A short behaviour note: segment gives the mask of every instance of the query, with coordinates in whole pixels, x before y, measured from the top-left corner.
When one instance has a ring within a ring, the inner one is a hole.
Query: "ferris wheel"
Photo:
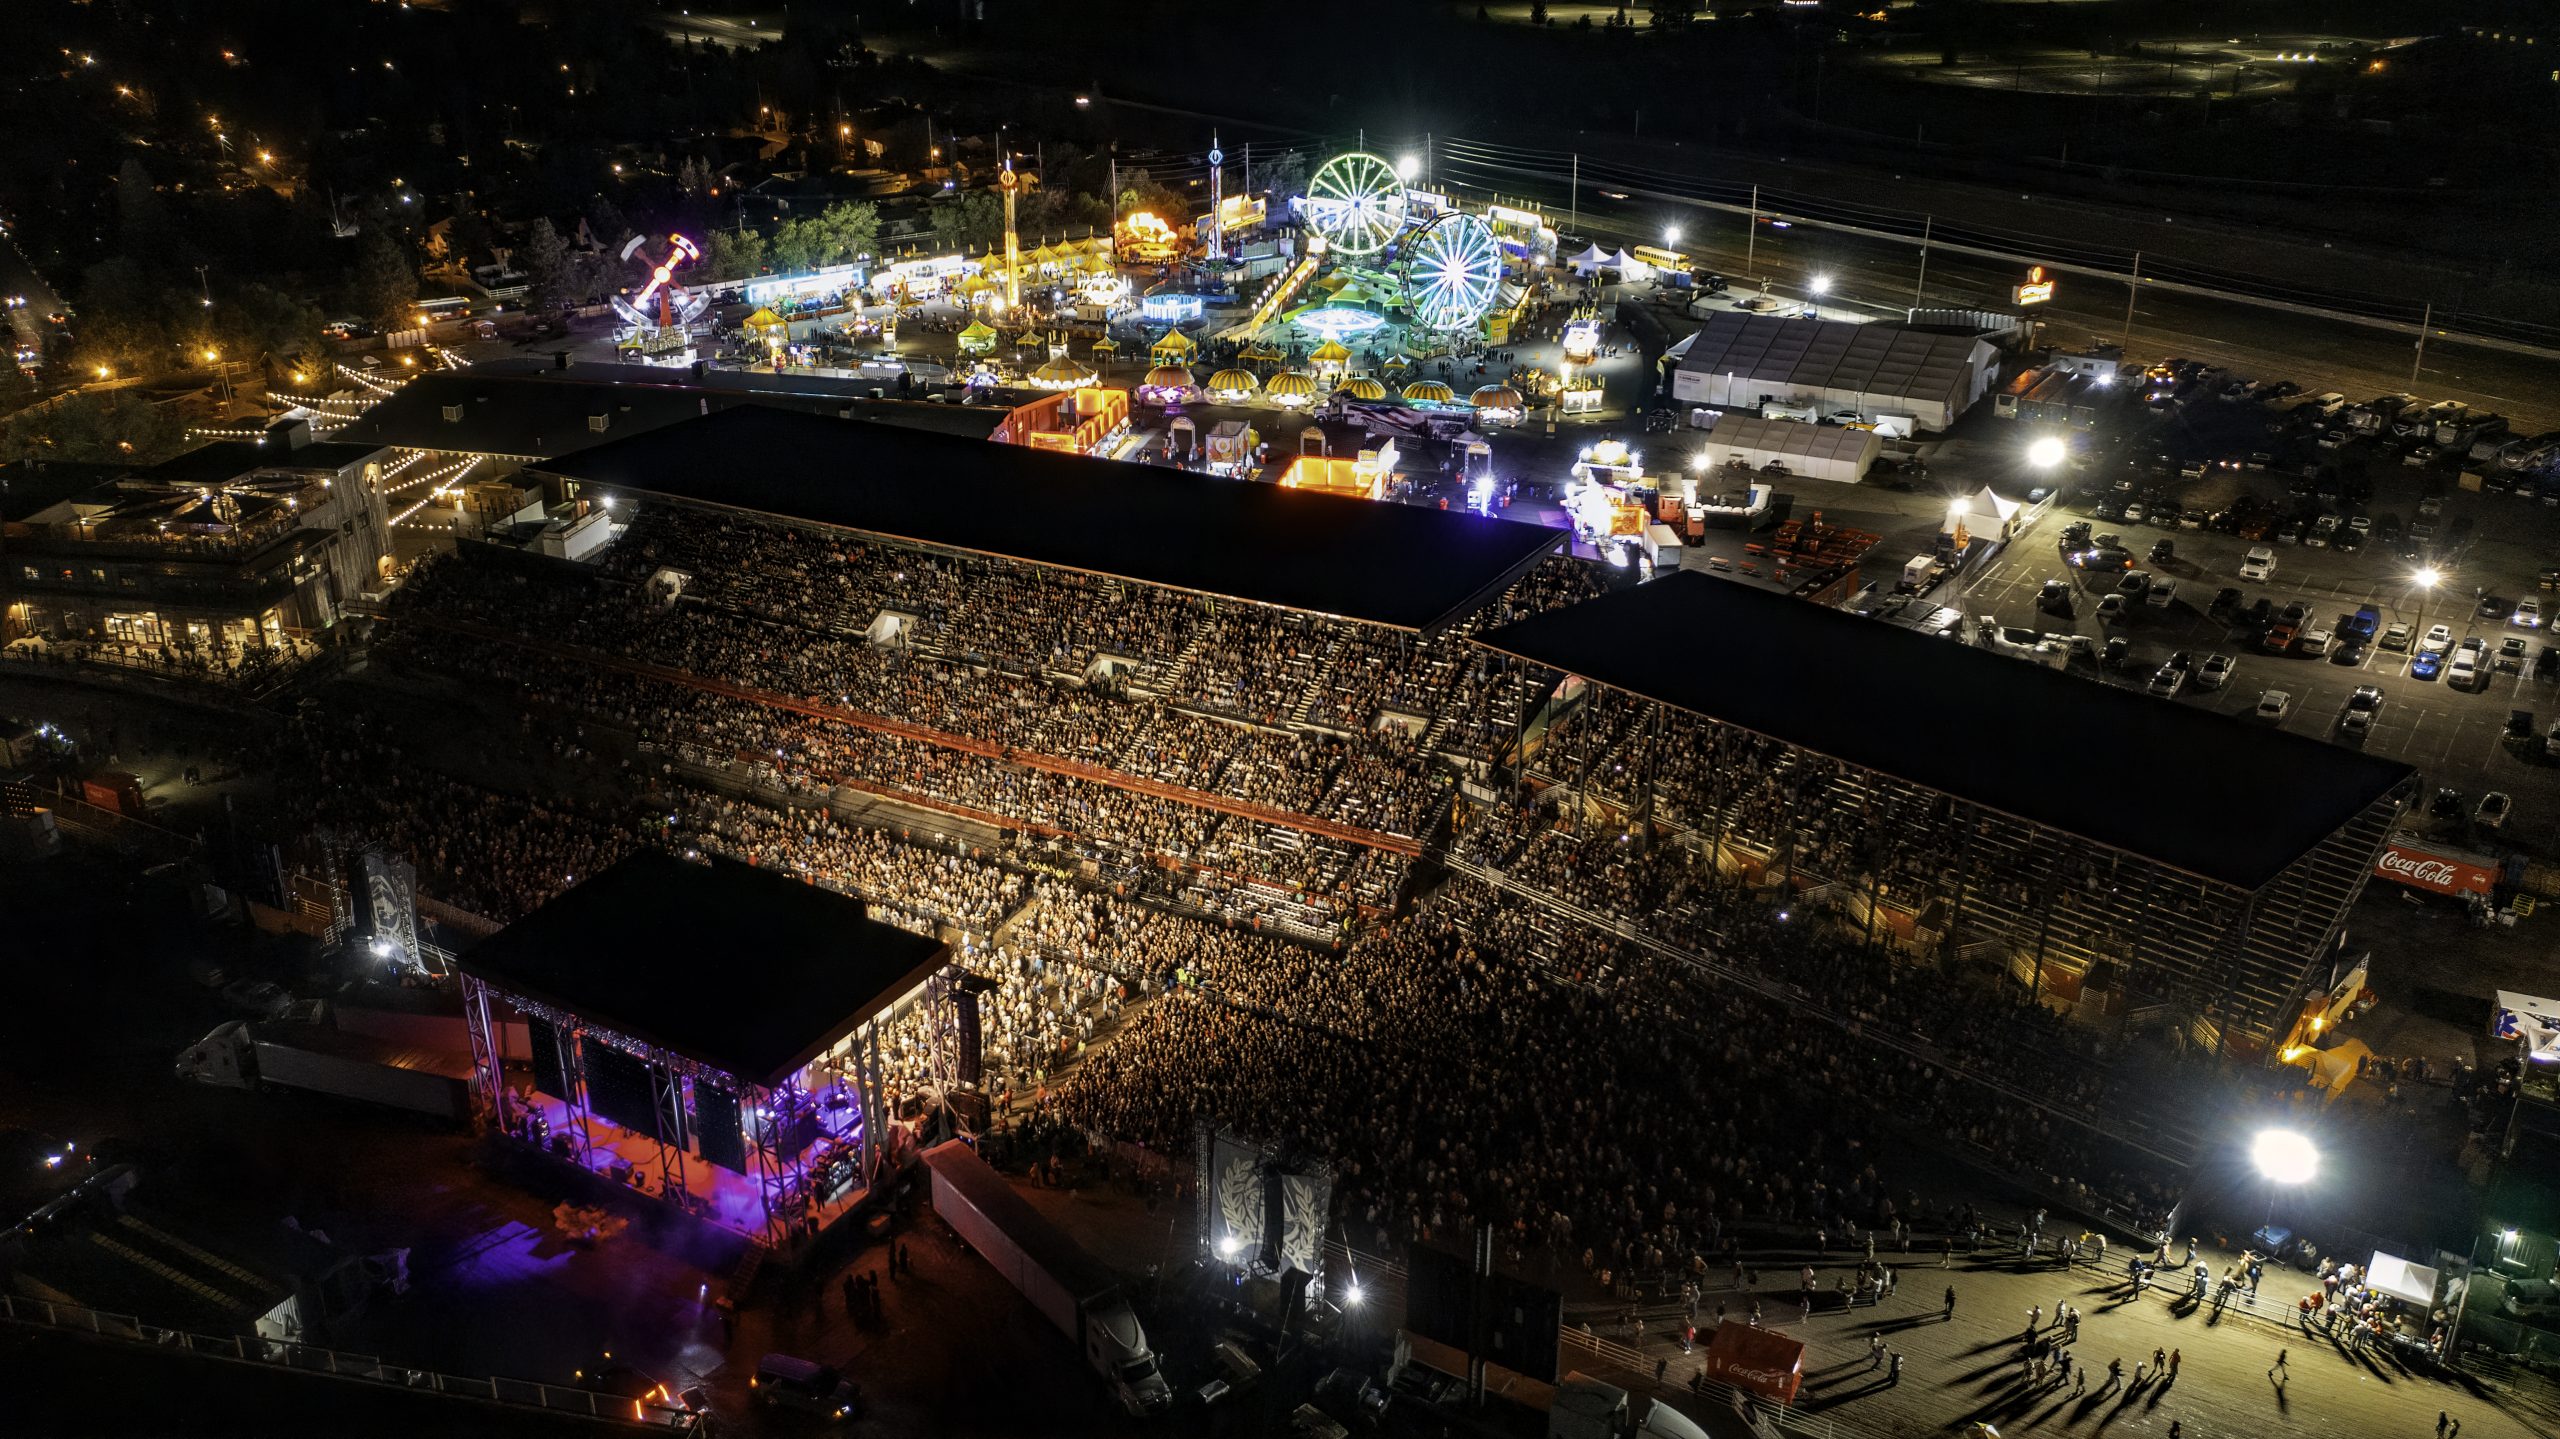
[[[1403,248],[1410,261],[1405,289],[1415,321],[1428,329],[1446,332],[1472,328],[1485,316],[1498,298],[1502,269],[1501,245],[1486,221],[1474,214],[1448,213],[1426,226]]]
[[[1389,162],[1374,154],[1353,151],[1330,158],[1311,178],[1305,200],[1308,221],[1333,249],[1350,256],[1367,256],[1383,250],[1402,228],[1406,214],[1404,185]]]

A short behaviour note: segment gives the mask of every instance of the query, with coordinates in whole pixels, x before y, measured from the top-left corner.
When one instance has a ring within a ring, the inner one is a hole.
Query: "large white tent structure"
[[[1733,313],[1712,314],[1677,359],[1671,389],[1674,401],[1757,414],[1766,403],[1813,406],[1824,416],[1845,412],[1898,430],[1943,431],[1991,389],[1998,372],[1997,349],[1979,338],[1892,326]]]
[[[1857,483],[1879,455],[1880,439],[1874,431],[1769,419],[1740,414],[1726,414],[1703,437],[1698,449],[1710,469],[1736,462],[1758,470],[1772,463],[1782,465],[1791,475],[1842,483]]]

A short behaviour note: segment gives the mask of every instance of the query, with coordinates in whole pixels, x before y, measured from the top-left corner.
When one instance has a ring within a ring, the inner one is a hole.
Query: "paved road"
[[[2370,1355],[2357,1355],[2238,1304],[2223,1312],[2175,1303],[2156,1286],[2143,1300],[2128,1299],[2119,1248],[2103,1273],[2086,1266],[2066,1274],[2050,1263],[1958,1254],[1948,1269],[1932,1254],[1905,1267],[1896,1297],[1875,1308],[1818,1310],[1809,1323],[1796,1319],[1792,1276],[1761,1275],[1771,1325],[1807,1340],[1807,1383],[1799,1408],[1859,1432],[1897,1435],[1947,1432],[1986,1419],[2004,1432],[2165,1435],[2172,1420],[2197,1439],[2258,1434],[2425,1438],[2441,1411],[2460,1419],[2470,1439],[2551,1434],[2551,1420],[2500,1393],[2432,1379]],[[2032,1304],[2049,1320],[2067,1302],[2084,1315],[2073,1362],[2092,1369],[2086,1393],[2075,1396],[2070,1384],[2028,1385],[2019,1346]],[[1668,1361],[1675,1386],[1700,1361],[1683,1358],[1670,1332],[1676,1306],[1657,1309],[1642,1347],[1647,1356]],[[2269,1270],[2256,1308],[2288,1314],[2310,1276]],[[2148,1365],[2154,1349],[2178,1350],[2181,1362],[2175,1380],[2131,1385],[2136,1363]],[[1900,1385],[1868,1366],[1868,1339],[1878,1334],[1906,1359]],[[2106,1364],[2121,1358],[2127,1387],[2105,1394]],[[2281,1351],[2288,1356],[2289,1381],[2278,1385],[2266,1373]],[[1826,1286],[1839,1283],[1844,1267],[1816,1266]],[[1958,1299],[1952,1318],[1943,1317],[1943,1292],[1952,1286]],[[1721,1294],[1702,1301],[1702,1317],[1710,1319]],[[2207,1254],[2217,1275],[2228,1259]]]

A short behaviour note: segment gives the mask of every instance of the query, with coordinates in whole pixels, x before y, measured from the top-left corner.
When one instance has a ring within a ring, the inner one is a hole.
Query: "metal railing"
[[[211,1360],[291,1370],[314,1375],[432,1393],[462,1401],[546,1410],[629,1426],[690,1434],[698,1431],[699,1414],[571,1387],[493,1376],[460,1376],[384,1362],[377,1357],[246,1335],[209,1335],[151,1325],[135,1317],[72,1304],[0,1294],[0,1321],[59,1330],[181,1352]]]

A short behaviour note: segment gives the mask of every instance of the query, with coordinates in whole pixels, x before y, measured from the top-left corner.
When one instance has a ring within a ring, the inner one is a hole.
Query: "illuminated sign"
[[[2022,306],[2047,303],[2054,297],[2056,283],[2043,266],[2031,267],[2025,282],[2015,287],[2013,291],[2013,303]]]

